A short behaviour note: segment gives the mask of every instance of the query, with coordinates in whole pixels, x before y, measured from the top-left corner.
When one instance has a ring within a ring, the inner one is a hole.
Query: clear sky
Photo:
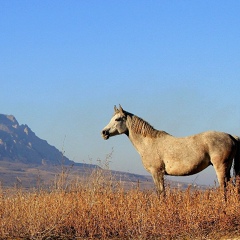
[[[185,136],[208,130],[219,130],[240,136],[240,1],[187,1],[122,0],[84,1],[9,0],[0,0],[0,81],[1,85],[0,104],[1,113],[14,115],[21,124],[26,124],[39,136],[58,148],[65,151],[65,155],[76,162],[97,163],[97,159],[104,161],[106,155],[114,149],[110,165],[111,169],[143,174],[147,174],[143,167],[139,156],[126,136],[120,136],[104,141],[100,135],[100,131],[109,121],[113,113],[113,106],[120,103],[124,109],[141,117],[158,129],[164,130],[175,136]],[[203,184],[214,184],[216,174],[211,166],[209,169],[190,178],[180,178],[180,180]]]

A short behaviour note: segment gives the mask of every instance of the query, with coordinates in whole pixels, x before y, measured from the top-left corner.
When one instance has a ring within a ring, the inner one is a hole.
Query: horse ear
[[[114,111],[117,112],[119,111],[116,106],[115,104],[114,106]]]
[[[123,113],[123,109],[119,103],[119,110],[122,114]]]

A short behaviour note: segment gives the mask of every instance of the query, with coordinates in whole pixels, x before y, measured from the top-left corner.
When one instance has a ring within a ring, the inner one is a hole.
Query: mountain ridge
[[[29,126],[25,124],[20,125],[14,116],[10,115],[0,114],[0,161],[7,160],[13,162],[19,162],[27,164],[35,164],[39,165],[50,164],[58,164],[63,163],[66,165],[78,164],[64,156],[57,148],[51,145],[46,141],[36,136]]]

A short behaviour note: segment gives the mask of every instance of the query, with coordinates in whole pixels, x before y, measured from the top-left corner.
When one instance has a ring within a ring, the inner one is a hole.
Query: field
[[[20,188],[2,189],[0,195],[0,239],[7,239],[129,239],[230,239],[240,237],[240,200],[237,187],[230,184],[227,189],[227,200],[225,201],[218,189],[201,190],[190,187],[184,190],[167,187],[165,198],[159,199],[154,190],[140,190],[141,185],[137,184],[126,190],[123,182],[117,181],[110,175],[106,175],[104,171],[97,169],[86,179],[75,179],[67,180],[67,171],[63,172],[50,188],[39,188],[26,191]]]

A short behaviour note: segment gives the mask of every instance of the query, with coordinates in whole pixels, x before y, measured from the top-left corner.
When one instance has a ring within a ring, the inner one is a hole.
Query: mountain
[[[28,164],[44,165],[49,164],[54,164],[54,165],[63,163],[66,165],[71,165],[75,163],[66,157],[57,149],[53,146],[49,145],[46,140],[43,140],[36,136],[34,132],[26,125],[20,125],[14,116],[8,115],[0,114],[0,161],[7,161]]]
[[[69,159],[65,156],[56,148],[48,143],[47,141],[40,138],[26,125],[20,125],[13,115],[8,115],[0,114],[0,184],[4,186],[12,186],[21,183],[21,186],[26,187],[34,187],[41,177],[46,182],[50,182],[57,175],[68,172],[74,168],[74,174],[83,175],[88,171],[90,172],[99,167],[93,164],[77,163]]]

